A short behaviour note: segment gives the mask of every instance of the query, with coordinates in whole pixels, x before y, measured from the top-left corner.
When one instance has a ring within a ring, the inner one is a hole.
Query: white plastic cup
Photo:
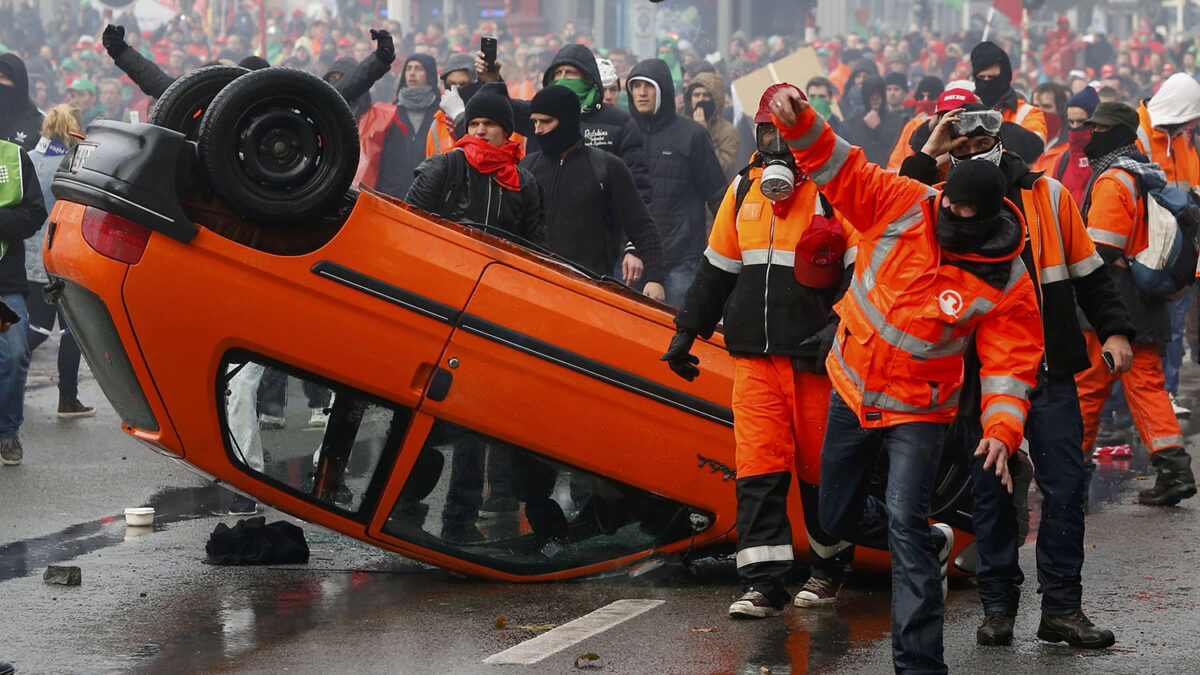
[[[127,526],[143,527],[152,525],[155,511],[153,507],[131,507],[124,510]]]

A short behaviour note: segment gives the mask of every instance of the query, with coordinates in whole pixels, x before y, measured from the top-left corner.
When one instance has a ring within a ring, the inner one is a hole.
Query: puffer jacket
[[[795,248],[816,215],[827,216],[815,184],[806,180],[797,185],[786,216],[777,216],[760,188],[761,168],[756,167],[736,179],[727,191],[716,216],[708,245],[696,276],[674,321],[679,329],[708,339],[722,320],[725,346],[734,355],[745,356],[770,354],[795,358],[797,366],[810,372],[825,373],[824,363],[836,331],[837,317],[832,307],[845,290],[845,283],[824,290],[801,285],[795,278]],[[856,234],[850,225],[840,220],[848,244],[843,264],[853,266]],[[744,179],[752,181],[740,209],[735,213],[737,188]],[[849,282],[850,271],[843,272],[843,280]]]
[[[630,112],[645,135],[648,163],[653,181],[651,212],[662,239],[664,264],[668,267],[679,263],[698,259],[703,253],[706,243],[706,204],[716,213],[727,184],[708,133],[702,125],[676,114],[674,89],[668,65],[659,59],[648,59],[637,64],[630,73],[630,80],[645,78],[655,85],[660,93],[660,106],[654,114],[644,115],[637,112],[630,99]]]
[[[733,124],[722,116],[726,103],[726,91],[724,82],[720,76],[713,73],[699,73],[694,78],[684,94],[684,116],[692,120],[695,110],[691,103],[692,93],[695,87],[701,86],[708,90],[713,98],[714,112],[705,122],[720,164],[725,174],[727,181],[731,181],[741,166],[739,162],[739,135]]]
[[[781,132],[799,166],[860,233],[854,274],[848,291],[835,307],[842,323],[826,366],[835,390],[857,414],[863,428],[892,426],[915,421],[950,423],[955,417],[963,381],[963,357],[973,337],[980,360],[983,436],[1003,442],[1011,451],[1019,445],[1042,358],[1043,336],[1036,292],[1020,256],[1025,237],[1024,224],[1017,209],[1008,203],[1011,240],[996,242],[987,255],[953,255],[938,244],[936,229],[941,195],[940,191],[867,162],[862,150],[838,138],[811,106],[805,108],[793,126],[782,126]],[[977,275],[973,265],[1004,266],[1006,281],[999,287]]]
[[[542,205],[542,191],[535,177],[527,171],[518,167],[521,190],[516,191],[501,187],[493,177],[475,170],[462,155],[463,151],[457,149],[447,153],[434,155],[422,161],[415,171],[415,177],[404,201],[415,207],[461,224],[477,226],[494,234],[496,229],[513,234],[525,241],[544,247],[548,243]],[[459,167],[458,176],[451,175],[451,167]]]

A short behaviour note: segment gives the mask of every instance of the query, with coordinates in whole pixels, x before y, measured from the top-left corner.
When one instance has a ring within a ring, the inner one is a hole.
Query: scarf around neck
[[[520,179],[517,164],[521,156],[520,144],[510,140],[500,147],[494,146],[476,135],[466,135],[455,143],[455,148],[461,148],[470,166],[481,173],[494,176],[497,183],[506,189],[517,191],[521,189]]]
[[[397,99],[397,104],[407,110],[423,110],[432,107],[436,101],[436,90],[431,86],[426,85],[422,86],[400,88]]]

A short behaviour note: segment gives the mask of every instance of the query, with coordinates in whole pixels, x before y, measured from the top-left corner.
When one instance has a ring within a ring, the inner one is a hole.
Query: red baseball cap
[[[1100,69],[1100,77],[1103,78],[1113,76],[1116,72],[1116,68],[1111,64],[1103,64]]]
[[[823,289],[835,287],[841,280],[846,242],[842,227],[835,220],[822,215],[814,215],[812,221],[802,234],[795,249],[794,275],[799,283],[810,288]]]
[[[980,101],[973,92],[963,88],[954,88],[942,92],[937,99],[935,111],[937,113],[947,112],[963,106],[970,103],[979,103]]]
[[[791,88],[798,92],[803,100],[808,100],[803,91],[798,87],[789,83],[777,83],[768,87],[763,93],[760,99],[760,104],[757,112],[753,120],[755,124],[771,123],[770,110],[770,102],[775,93],[785,88]]]

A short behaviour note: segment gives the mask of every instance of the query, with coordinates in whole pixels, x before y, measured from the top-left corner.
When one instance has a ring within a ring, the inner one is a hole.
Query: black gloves
[[[377,41],[377,47],[375,51],[376,56],[386,64],[391,64],[395,58],[395,51],[393,39],[388,30],[379,30],[371,29],[370,32],[371,39]]]
[[[700,373],[698,368],[699,358],[689,353],[696,336],[684,331],[677,331],[673,337],[667,351],[660,357],[660,361],[666,361],[673,372],[682,378],[690,382],[694,380]]]
[[[105,28],[102,34],[102,43],[108,54],[115,60],[126,51],[131,48],[124,38],[126,29],[122,26],[116,26],[109,24]]]

